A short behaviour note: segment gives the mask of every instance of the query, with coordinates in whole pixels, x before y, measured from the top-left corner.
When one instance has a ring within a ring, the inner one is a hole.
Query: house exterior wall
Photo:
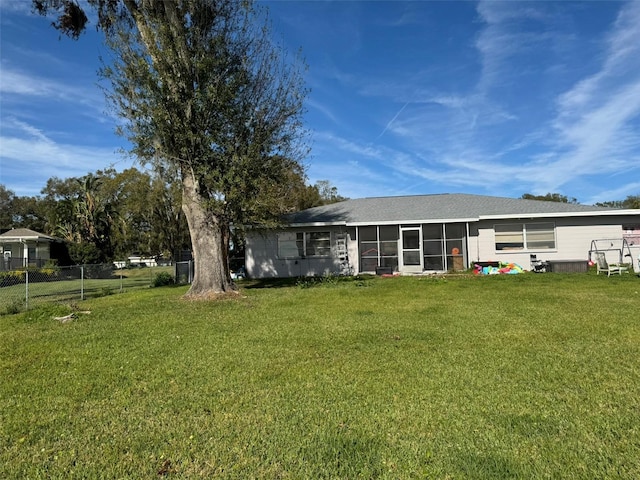
[[[588,260],[592,239],[622,239],[622,226],[625,221],[633,222],[633,218],[617,217],[573,217],[571,218],[548,218],[516,220],[512,219],[502,220],[485,220],[473,225],[471,229],[470,249],[473,253],[470,259],[477,261],[498,261],[510,263],[517,263],[526,269],[530,269],[530,256],[535,254],[538,260]],[[555,231],[556,249],[496,250],[495,225],[512,223],[551,223],[555,224]],[[608,261],[615,262],[619,261],[615,252],[608,252],[607,257]],[[632,253],[640,247],[636,248],[632,247]]]
[[[25,243],[21,242],[16,242],[4,243],[0,248],[2,252],[3,269],[11,269],[19,266],[23,267],[40,265],[51,259],[50,252],[50,242],[29,241],[28,239]],[[9,253],[9,257],[5,257],[5,252]]]
[[[270,278],[308,276],[321,276],[327,274],[338,274],[343,272],[344,266],[338,255],[337,238],[339,234],[346,234],[346,229],[338,227],[313,227],[311,228],[298,228],[274,232],[251,232],[247,234],[245,250],[245,268],[249,278]],[[310,256],[292,256],[288,258],[281,258],[278,251],[278,236],[287,233],[319,233],[322,232],[330,232],[331,238],[331,255],[318,257]],[[353,250],[352,242],[347,238],[347,244],[349,255],[348,257],[352,264],[357,258],[350,255]]]
[[[566,260],[588,260],[592,239],[623,239],[623,225],[639,225],[640,220],[639,216],[607,216],[587,217],[562,217],[486,220],[468,223],[468,236],[466,240],[465,268],[472,266],[474,262],[496,261],[519,264],[526,270],[531,269],[531,254],[541,261]],[[338,235],[345,235],[350,269],[348,273],[355,274],[361,273],[359,262],[360,255],[356,227],[322,227],[304,228],[300,227],[276,232],[259,233],[251,232],[247,235],[246,250],[246,268],[249,278],[290,277],[346,273],[338,254],[336,240]],[[555,248],[550,248],[497,250],[495,226],[520,223],[529,224],[550,223],[554,225],[555,241]],[[331,231],[331,256],[317,257],[280,258],[278,254],[278,235],[285,233],[312,232]],[[640,253],[640,242],[629,246],[632,259],[625,259],[626,262],[634,261],[634,267],[638,268],[638,257]],[[606,253],[609,263],[619,262],[618,254],[613,251]]]

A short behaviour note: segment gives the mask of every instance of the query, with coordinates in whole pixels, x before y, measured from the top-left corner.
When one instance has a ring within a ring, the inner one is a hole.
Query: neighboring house
[[[41,267],[56,257],[55,253],[56,247],[63,246],[63,240],[40,233],[29,229],[20,228],[8,231],[0,235],[0,270],[9,270],[17,268],[33,266],[34,267]],[[52,250],[54,250],[54,254],[52,257]]]
[[[431,195],[355,199],[305,210],[286,217],[287,227],[279,231],[250,231],[246,239],[246,271],[250,278],[307,276],[328,274],[389,273],[414,274],[463,270],[478,262],[498,261],[518,264],[529,270],[533,260],[557,261],[568,260],[587,260],[593,239],[611,239],[613,244],[623,244],[623,231],[628,239],[631,231],[640,233],[640,209],[614,209],[573,204],[462,194],[438,194]],[[630,244],[634,259],[639,255],[640,244]],[[619,260],[612,248],[607,254],[612,262]]]

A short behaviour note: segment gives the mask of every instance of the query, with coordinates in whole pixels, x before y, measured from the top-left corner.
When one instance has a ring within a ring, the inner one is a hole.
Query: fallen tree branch
[[[90,311],[77,311],[79,312],[74,312],[68,315],[60,317],[53,317],[53,319],[58,321],[62,323],[67,323],[77,318],[79,313],[80,314],[89,314],[92,312]]]

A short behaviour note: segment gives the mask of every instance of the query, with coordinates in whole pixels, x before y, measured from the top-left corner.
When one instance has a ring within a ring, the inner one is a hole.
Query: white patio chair
[[[604,252],[596,252],[597,275],[601,272],[606,272],[609,277],[612,273],[622,275],[622,273],[628,271],[628,267],[621,264],[613,263],[609,264],[606,259],[606,256]]]

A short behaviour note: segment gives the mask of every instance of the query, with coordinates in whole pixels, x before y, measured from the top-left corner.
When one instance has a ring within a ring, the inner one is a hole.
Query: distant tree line
[[[72,262],[80,264],[102,263],[126,258],[133,254],[174,259],[180,252],[192,248],[189,231],[182,208],[181,190],[177,184],[168,182],[159,175],[132,168],[120,172],[112,169],[99,170],[81,177],[62,179],[56,177],[50,178],[38,196],[18,196],[0,183],[0,232],[16,228],[27,228],[66,240]],[[326,180],[319,181],[314,185],[306,185],[302,176],[292,173],[286,195],[281,200],[284,210],[290,212],[344,200],[338,193],[336,187]],[[242,247],[242,239],[235,238],[234,245]]]
[[[615,208],[636,209],[640,209],[640,195],[629,195],[623,200],[619,200],[600,202],[594,204],[597,206]],[[546,201],[573,204],[578,204],[577,198],[570,197],[557,193],[548,193],[544,195],[534,195],[529,193],[525,193],[520,197],[523,199]]]

